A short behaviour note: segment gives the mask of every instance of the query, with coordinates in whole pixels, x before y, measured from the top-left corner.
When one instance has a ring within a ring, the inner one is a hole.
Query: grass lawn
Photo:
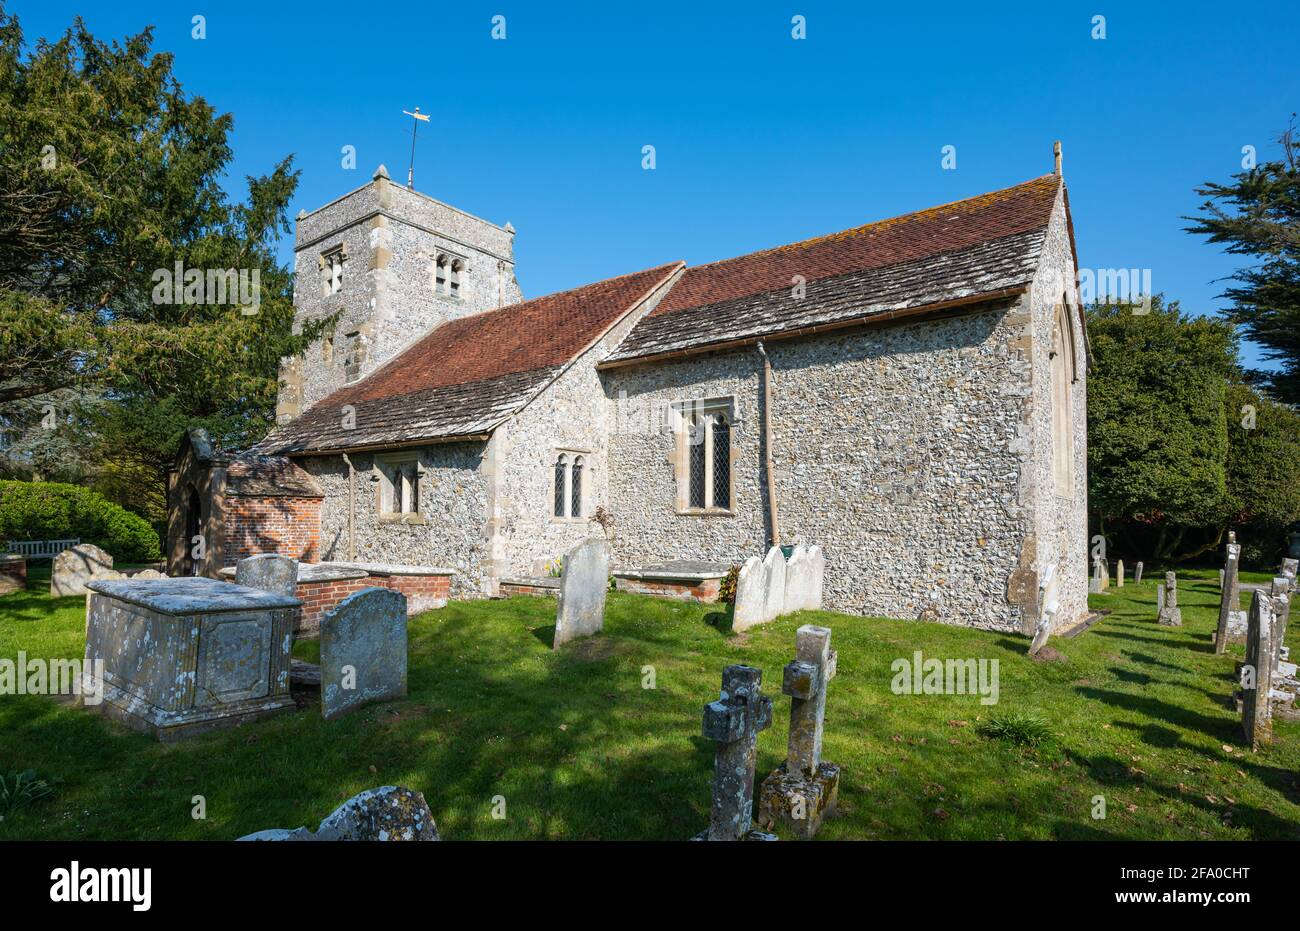
[[[827,706],[825,758],[842,766],[840,811],[818,835],[827,839],[975,838],[986,839],[1295,839],[1300,836],[1300,725],[1277,722],[1275,743],[1258,753],[1243,750],[1238,715],[1226,705],[1240,648],[1216,658],[1209,641],[1217,618],[1217,573],[1180,572],[1181,630],[1155,625],[1155,569],[1142,584],[1090,597],[1093,606],[1114,612],[1076,639],[1053,639],[1065,662],[1032,663],[1022,637],[920,623],[805,612],[735,636],[718,608],[613,593],[603,635],[550,651],[555,602],[540,597],[454,604],[411,620],[408,699],[369,707],[328,724],[310,707],[237,728],[163,745],[47,696],[0,696],[0,774],[32,769],[55,786],[54,795],[0,820],[0,838],[229,839],[261,828],[314,826],[343,800],[368,787],[399,783],[424,792],[445,839],[685,839],[706,825],[714,746],[700,736],[701,706],[717,697],[723,666],[740,662],[760,666],[776,709],[774,725],[759,736],[759,779],[784,758],[789,700],[780,694],[781,667],[792,658],[795,627],[813,621],[832,627],[840,664]],[[49,599],[47,571],[36,565],[27,592],[0,597],[0,656],[80,657],[83,647],[84,599]],[[975,696],[894,695],[890,663],[919,649],[928,657],[998,659],[1001,701],[989,708]],[[980,733],[992,717],[1038,712],[1054,737],[1034,749]],[[191,817],[195,795],[206,798],[206,820]],[[1091,817],[1096,795],[1106,798],[1105,819]],[[496,796],[505,797],[505,819],[491,817]],[[647,667],[653,667],[655,689],[642,688]]]

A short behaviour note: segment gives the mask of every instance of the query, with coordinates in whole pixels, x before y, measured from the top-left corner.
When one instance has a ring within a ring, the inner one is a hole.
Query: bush
[[[723,579],[720,585],[719,600],[720,602],[734,605],[738,583],[739,567],[733,565]]]
[[[0,481],[0,540],[31,540],[76,538],[101,547],[118,560],[128,562],[144,562],[160,558],[159,536],[146,520],[109,501],[90,489],[60,483]]]
[[[38,778],[32,769],[20,772],[7,774],[0,773],[0,820],[13,815],[20,809],[45,799],[53,794],[53,788],[45,781]]]

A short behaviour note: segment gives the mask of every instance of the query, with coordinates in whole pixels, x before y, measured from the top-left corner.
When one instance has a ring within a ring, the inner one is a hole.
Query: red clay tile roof
[[[428,333],[361,381],[332,393],[290,423],[276,428],[256,449],[267,454],[361,447],[486,432],[524,403],[561,368],[682,267],[677,262],[446,322]],[[343,429],[341,410],[346,404],[355,408],[355,427]]]
[[[608,361],[621,361],[869,315],[873,313],[969,297],[1029,282],[1062,180],[1053,173],[1016,186],[837,233],[688,269],[656,308],[637,325]],[[791,293],[797,275],[806,282],[807,294],[796,301]]]

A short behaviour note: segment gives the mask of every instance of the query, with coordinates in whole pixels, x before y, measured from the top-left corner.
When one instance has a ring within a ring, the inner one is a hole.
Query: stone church
[[[172,571],[213,574],[251,552],[282,552],[308,562],[395,564],[445,573],[453,597],[497,596],[543,580],[551,563],[585,538],[608,536],[615,576],[685,597],[773,543],[817,543],[825,552],[827,609],[1031,633],[1048,599],[1058,604],[1057,628],[1087,614],[1085,383],[1088,355],[1069,202],[1058,170],[993,193],[698,267],[675,262],[526,301],[514,276],[513,227],[496,225],[393,182],[381,166],[371,182],[296,220],[297,322],[336,317],[334,328],[299,358],[284,361],[276,428],[254,449],[224,457],[198,436],[183,443],[172,479],[169,551]],[[207,549],[195,555],[187,543],[205,533]]]

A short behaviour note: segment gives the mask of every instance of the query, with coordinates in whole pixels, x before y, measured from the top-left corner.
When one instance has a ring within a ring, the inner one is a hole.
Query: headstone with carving
[[[720,698],[704,707],[702,734],[716,743],[713,788],[709,827],[694,839],[724,841],[753,840],[776,840],[773,835],[751,829],[757,734],[771,725],[773,701],[761,693],[761,669],[742,665],[734,665],[724,668]]]
[[[1290,601],[1290,593],[1291,587],[1287,578],[1283,577],[1276,577],[1272,580],[1270,593],[1276,616],[1273,643],[1274,666],[1275,671],[1283,657],[1281,653],[1285,638],[1289,621]]]
[[[277,554],[259,554],[239,560],[236,565],[235,580],[236,584],[293,597],[296,595],[298,578],[298,562],[290,557]]]
[[[62,552],[53,558],[50,583],[50,596],[57,597],[87,594],[86,584],[98,573],[102,578],[121,577],[119,573],[112,573],[114,561],[112,556],[95,544],[83,543]]]
[[[347,801],[322,821],[315,833],[303,827],[292,829],[268,829],[241,837],[239,841],[440,841],[435,821],[422,793],[402,787],[384,786],[360,793]]]
[[[132,727],[165,739],[186,736],[213,727],[235,725],[294,706],[288,681],[293,621],[300,604],[299,600],[198,576],[155,580],[90,580],[87,616],[85,660],[92,679],[101,679],[95,661],[102,661],[102,711]]]
[[[320,687],[322,715],[326,720],[332,720],[368,702],[389,700],[405,696],[407,691],[407,616],[405,595],[387,588],[371,587],[353,593],[325,614],[320,625]]]
[[[1225,566],[1221,573],[1221,598],[1218,623],[1215,636],[1215,653],[1223,654],[1230,640],[1229,621],[1231,612],[1239,610],[1239,578],[1238,574],[1240,555],[1240,545],[1230,542],[1226,548],[1226,557]]]
[[[732,624],[732,630],[739,632],[764,622],[765,618],[766,590],[766,575],[763,561],[758,556],[751,556],[745,561],[738,574]]]
[[[1161,604],[1158,615],[1158,623],[1165,626],[1182,626],[1181,612],[1177,602],[1177,585],[1176,576],[1173,571],[1167,571],[1164,584],[1161,590],[1162,596]]]
[[[608,548],[604,539],[593,538],[573,549],[564,558],[557,607],[553,649],[558,649],[567,641],[600,633],[603,628],[604,611],[609,582]]]
[[[764,617],[765,621],[770,621],[781,615],[784,609],[786,573],[787,565],[781,548],[773,545],[764,560],[766,587]]]
[[[837,672],[837,654],[830,647],[831,629],[814,625],[803,625],[796,632],[796,658],[784,668],[782,692],[791,697],[791,712],[787,759],[762,782],[759,794],[759,825],[766,829],[781,823],[802,839],[811,839],[818,831],[825,817],[833,812],[838,800],[839,767],[821,759],[825,707],[828,685]]]
[[[1138,561],[1135,566],[1134,577],[1134,584],[1138,584],[1141,583],[1144,564],[1142,561]]]

